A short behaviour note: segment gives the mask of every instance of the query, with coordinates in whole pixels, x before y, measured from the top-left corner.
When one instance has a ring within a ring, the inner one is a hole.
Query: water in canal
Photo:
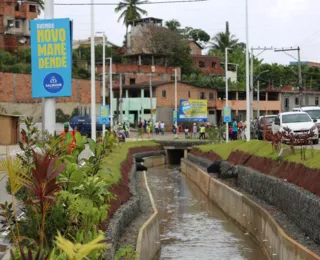
[[[170,166],[161,168],[149,168],[147,174],[148,182],[159,212],[161,221],[160,229],[161,237],[161,251],[156,259],[166,260],[170,259],[197,260],[240,260],[244,259],[253,260],[266,260],[259,246],[216,206],[215,206],[195,184],[186,177],[180,173],[177,167]]]

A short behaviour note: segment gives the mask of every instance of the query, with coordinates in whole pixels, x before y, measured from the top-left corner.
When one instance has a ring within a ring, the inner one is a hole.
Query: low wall
[[[207,194],[210,199],[215,203],[227,214],[256,239],[263,248],[269,258],[269,259],[284,260],[320,260],[318,256],[289,237],[276,222],[268,212],[241,193],[233,189],[209,175],[197,165],[187,160],[183,159],[181,161],[181,167],[182,173],[189,177],[193,181],[204,191],[208,190]]]
[[[155,155],[157,156],[152,156],[144,158],[144,160],[143,165],[147,167],[148,168],[160,166],[166,164],[166,157],[163,155],[159,156]]]
[[[129,182],[128,184],[130,193],[132,195],[129,200],[118,208],[115,213],[112,217],[109,223],[108,228],[106,232],[106,238],[107,236],[106,242],[111,245],[110,249],[105,253],[104,259],[113,260],[116,252],[117,243],[119,239],[120,235],[124,230],[141,212],[140,207],[140,200],[137,192],[136,181],[136,165],[134,159],[132,164],[131,169],[129,173]],[[145,157],[150,156],[163,155],[165,151],[148,151],[150,152],[134,153],[132,157]],[[130,161],[130,157],[126,159]],[[150,147],[146,147],[147,150]]]

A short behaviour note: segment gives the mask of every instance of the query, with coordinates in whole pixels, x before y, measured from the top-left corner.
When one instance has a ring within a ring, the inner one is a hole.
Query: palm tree
[[[173,31],[177,31],[181,25],[179,21],[174,19],[171,20],[167,21],[166,20],[165,24],[167,28]]]
[[[129,22],[136,20],[141,18],[141,15],[146,15],[147,13],[147,11],[138,7],[138,5],[145,3],[145,1],[137,0],[122,0],[115,9],[115,13],[122,12],[118,20],[118,23],[122,18],[123,20],[123,22],[126,26],[126,30],[128,30],[128,26]]]
[[[212,39],[212,41],[209,47],[213,50],[219,50],[223,52],[224,53],[225,52],[225,48],[233,48],[233,49],[237,48],[241,48],[241,49],[245,48],[245,44],[243,43],[239,43],[237,38],[235,38],[235,35],[231,34],[229,30],[229,24],[230,23],[226,22],[226,28],[225,32],[220,32],[215,35]]]

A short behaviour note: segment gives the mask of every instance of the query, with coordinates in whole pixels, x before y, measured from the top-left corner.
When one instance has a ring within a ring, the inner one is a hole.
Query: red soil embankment
[[[305,166],[303,164],[284,161],[281,161],[278,165],[277,161],[267,158],[258,157],[244,152],[238,151],[233,151],[229,156],[227,160],[230,163],[236,165],[241,165],[249,167],[262,173],[283,179],[285,179],[290,183],[292,183],[319,196],[320,196],[320,169],[312,169]],[[202,152],[197,149],[192,149],[191,154],[213,160],[219,160],[219,156],[213,152]]]

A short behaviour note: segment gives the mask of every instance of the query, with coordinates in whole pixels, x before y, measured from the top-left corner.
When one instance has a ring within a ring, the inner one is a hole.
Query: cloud
[[[286,18],[291,17],[294,15],[300,14],[306,10],[308,9],[309,1],[310,0],[276,0],[276,4],[275,4],[274,8],[272,8],[271,14],[273,17],[280,18]]]

